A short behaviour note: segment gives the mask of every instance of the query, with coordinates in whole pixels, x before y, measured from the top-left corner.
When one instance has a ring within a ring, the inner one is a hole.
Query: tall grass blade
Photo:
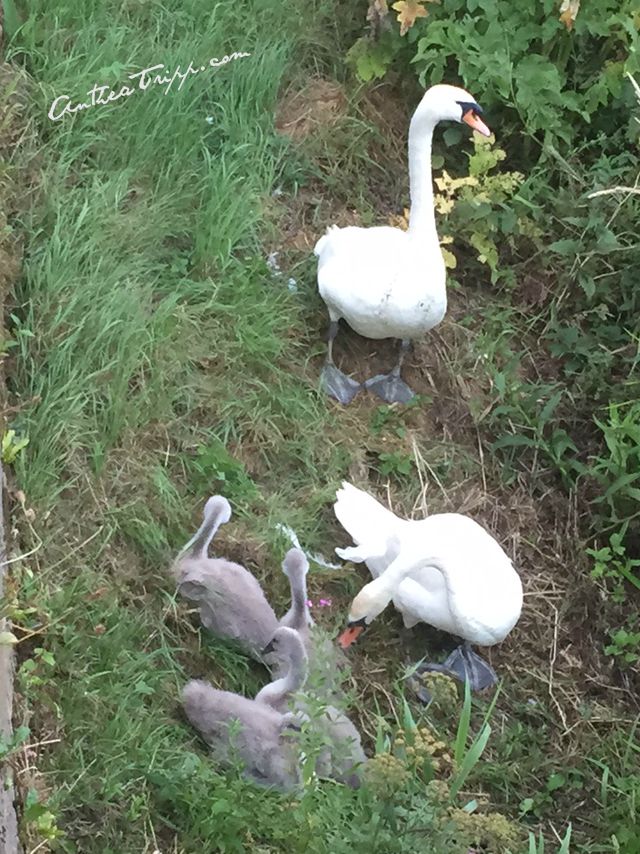
[[[9,41],[15,36],[20,27],[20,21],[14,0],[3,0],[2,4],[3,14],[3,29]]]

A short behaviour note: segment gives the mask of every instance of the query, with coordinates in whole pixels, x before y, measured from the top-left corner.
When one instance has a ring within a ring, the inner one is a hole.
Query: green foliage
[[[486,138],[473,136],[474,152],[469,158],[469,173],[467,177],[452,178],[445,169],[435,180],[438,191],[435,197],[435,209],[443,215],[444,227],[455,246],[459,241],[464,242],[474,250],[478,261],[490,268],[492,281],[496,282],[502,276],[498,265],[500,241],[508,234],[510,238],[517,229],[516,218],[511,207],[507,202],[524,179],[519,172],[506,172],[491,174],[498,164],[506,158],[505,151],[491,144]]]
[[[413,461],[412,457],[401,452],[381,452],[378,456],[380,462],[379,469],[381,475],[386,476],[392,475],[396,477],[401,477],[410,475],[413,469]]]
[[[9,40],[12,39],[18,30],[20,25],[20,20],[14,0],[2,0],[3,22],[3,28]]]
[[[640,515],[640,401],[620,404],[612,403],[608,406],[607,420],[593,419],[601,431],[606,451],[592,461],[590,473],[599,486],[600,493],[594,501],[599,505],[604,505],[601,509],[603,516],[615,523],[624,525],[626,530],[629,523]]]
[[[552,0],[514,5],[507,0],[445,0],[438,4],[430,4],[428,17],[417,19],[405,40],[400,37],[395,22],[376,39],[360,40],[356,53],[356,68],[380,77],[391,63],[390,54],[395,55],[399,63],[411,62],[424,86],[455,78],[466,81],[479,101],[513,129],[516,123],[525,127],[529,135],[541,134],[549,141],[573,142],[590,125],[597,131],[615,116],[621,116],[621,104],[615,104],[623,93],[623,74],[637,71],[639,41],[635,5],[629,0],[619,3],[603,0],[582,5],[571,33],[560,19],[557,4]],[[365,62],[367,51],[376,58]]]
[[[207,492],[221,492],[234,504],[242,505],[248,503],[258,495],[258,489],[247,473],[242,463],[234,458],[229,452],[221,440],[213,436],[207,444],[199,445],[194,456],[189,456],[186,460],[187,469],[195,489],[203,494]]]
[[[49,651],[38,646],[34,651],[33,657],[26,659],[21,665],[18,675],[19,684],[26,693],[32,689],[44,686],[51,683],[55,672],[56,661],[54,655]]]
[[[26,742],[30,734],[30,729],[25,726],[20,726],[7,738],[4,734],[0,736],[0,761],[4,762]]]
[[[41,841],[46,840],[51,841],[60,839],[64,834],[58,827],[56,821],[56,817],[47,803],[40,800],[38,793],[34,790],[30,790],[25,797],[22,814],[22,820],[29,835],[35,834]]]
[[[8,464],[12,464],[23,449],[29,445],[29,438],[25,437],[18,437],[15,430],[9,429],[3,434],[2,441],[2,461]]]
[[[384,77],[394,56],[394,48],[383,40],[375,41],[364,37],[357,40],[348,52],[346,57],[347,61],[355,70],[358,76],[363,82],[367,82]]]
[[[622,666],[634,667],[640,660],[640,631],[634,631],[624,628],[620,628],[610,632],[611,643],[605,647],[605,653],[615,657]],[[637,627],[638,623],[637,618],[633,622]]]
[[[626,601],[626,597],[624,581],[628,581],[637,588],[640,588],[640,579],[634,572],[635,567],[640,566],[640,559],[632,559],[626,553],[624,542],[628,524],[626,522],[621,529],[610,534],[609,545],[596,549],[587,549],[587,554],[594,559],[594,566],[591,573],[593,578],[613,582],[613,586],[607,591],[618,602]]]

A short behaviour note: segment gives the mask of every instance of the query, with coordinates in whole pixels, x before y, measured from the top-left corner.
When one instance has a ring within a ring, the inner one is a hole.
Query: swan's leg
[[[328,335],[328,341],[327,356],[321,377],[322,385],[327,394],[333,397],[339,402],[345,405],[349,404],[360,389],[361,385],[347,376],[338,369],[334,362],[332,353],[333,343],[338,331],[338,320],[331,320]]]
[[[406,355],[410,347],[410,341],[404,338],[401,342],[398,361],[396,365],[388,375],[383,374],[375,376],[364,383],[365,388],[371,391],[388,403],[407,403],[416,396],[408,385],[402,379],[400,375],[403,362]]]
[[[493,685],[499,680],[492,667],[487,662],[471,649],[470,644],[466,642],[454,650],[442,664],[425,664],[420,667],[419,672],[429,671],[442,672],[455,678],[462,682],[468,681],[471,691],[481,691]]]

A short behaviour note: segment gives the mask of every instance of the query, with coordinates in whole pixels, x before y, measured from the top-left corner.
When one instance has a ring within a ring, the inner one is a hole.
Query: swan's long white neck
[[[408,145],[409,157],[410,195],[411,203],[408,233],[413,237],[417,237],[429,244],[439,245],[436,228],[432,176],[432,140],[435,127],[438,121],[425,106],[420,105],[414,114],[410,124]]]
[[[447,569],[445,563],[440,556],[424,554],[424,552],[412,551],[408,553],[406,551],[400,553],[379,578],[385,591],[394,592],[403,580],[412,572],[422,566],[431,566],[437,568],[447,579]]]

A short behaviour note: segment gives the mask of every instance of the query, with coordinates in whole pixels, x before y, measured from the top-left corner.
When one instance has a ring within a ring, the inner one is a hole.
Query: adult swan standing
[[[483,135],[489,136],[491,132],[479,117],[482,110],[469,93],[454,86],[439,84],[427,90],[413,116],[409,128],[409,169],[411,206],[408,231],[386,226],[368,228],[331,226],[313,249],[318,259],[318,289],[329,311],[328,353],[322,375],[322,383],[327,393],[343,404],[348,404],[362,386],[341,372],[333,362],[332,348],[341,317],[359,334],[370,339],[396,338],[402,340],[398,362],[390,374],[374,376],[363,384],[388,403],[409,401],[415,394],[400,376],[402,363],[411,341],[440,323],[446,312],[446,272],[435,224],[431,161],[432,136],[436,124],[444,120],[463,121]]]

